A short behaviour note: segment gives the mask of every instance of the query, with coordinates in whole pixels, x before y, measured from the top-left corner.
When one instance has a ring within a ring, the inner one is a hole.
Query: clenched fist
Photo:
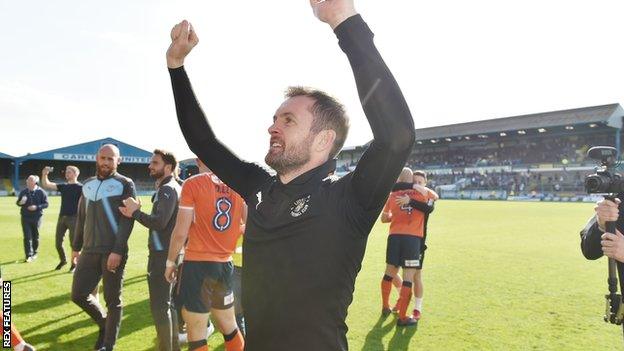
[[[599,201],[595,207],[595,211],[597,216],[597,221],[600,229],[605,231],[605,223],[608,221],[617,221],[619,215],[619,211],[618,207],[621,202],[620,200],[616,198],[615,202],[610,200],[603,200]]]
[[[196,45],[198,44],[199,40],[191,24],[188,21],[184,20],[174,26],[171,31],[171,39],[172,41],[166,53],[167,61],[168,68],[177,68],[183,66],[185,58]]]
[[[353,0],[310,0],[310,4],[316,17],[321,21],[327,23],[334,29],[345,20],[350,17],[357,14],[355,9]]]

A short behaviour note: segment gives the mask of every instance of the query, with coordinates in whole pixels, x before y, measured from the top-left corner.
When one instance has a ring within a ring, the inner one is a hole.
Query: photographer
[[[624,235],[621,234],[624,232],[624,217],[620,215],[624,212],[624,208],[621,204],[621,198],[624,198],[624,192],[617,195],[616,202],[608,200],[600,200],[595,208],[596,214],[581,232],[581,247],[583,254],[587,259],[594,260],[599,258],[604,255],[617,261],[619,274],[622,281],[622,264],[624,261]],[[616,221],[616,233],[605,233],[605,223],[608,221]]]

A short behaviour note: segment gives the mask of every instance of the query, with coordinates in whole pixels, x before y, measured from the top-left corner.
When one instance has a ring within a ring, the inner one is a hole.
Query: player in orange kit
[[[215,176],[201,161],[196,160],[201,173],[186,180],[182,188],[176,225],[173,232],[166,265],[165,277],[170,281],[176,278],[176,259],[187,238],[188,242],[185,251],[183,268],[177,274],[179,281],[176,303],[182,308],[182,315],[188,330],[189,350],[207,350],[206,327],[210,311],[217,327],[224,336],[226,351],[242,351],[244,347],[243,337],[237,326],[234,311],[234,296],[232,290],[232,278],[233,272],[232,255],[236,248],[237,241],[241,233],[240,228],[246,209],[243,199]]]
[[[426,188],[418,181],[412,189],[394,191],[389,197],[383,210],[381,219],[383,223],[391,223],[389,233],[386,257],[387,268],[381,284],[383,306],[381,311],[385,315],[392,313],[388,302],[392,284],[392,279],[397,275],[399,268],[403,268],[403,281],[397,306],[399,315],[397,326],[408,326],[415,325],[420,317],[420,309],[416,309],[413,316],[407,316],[407,308],[411,299],[412,287],[415,282],[420,288],[420,302],[422,302],[422,283],[420,278],[424,249],[425,221],[428,213],[415,208],[423,205],[428,208],[432,208],[432,203],[438,198],[436,193]],[[410,183],[415,179],[412,171],[408,168],[404,168],[399,177],[398,182]]]

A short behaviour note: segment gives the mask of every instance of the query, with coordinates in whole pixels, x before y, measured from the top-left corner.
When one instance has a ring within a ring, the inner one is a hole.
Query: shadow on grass
[[[59,295],[38,300],[31,300],[12,306],[15,311],[20,314],[25,313],[33,313],[41,311],[43,309],[51,309],[61,305],[65,304],[71,300],[69,290],[67,293]]]
[[[67,274],[68,273],[61,271],[51,270],[28,275],[27,275],[16,278],[11,279],[13,285],[14,284],[21,284],[39,280],[59,275]]]
[[[395,319],[390,316],[385,316],[381,315],[378,319],[374,326],[368,333],[365,339],[365,342],[362,348],[362,351],[384,350],[382,339],[388,333],[394,328],[396,324]],[[389,317],[393,320],[385,326],[382,325]]]
[[[397,351],[408,351],[411,339],[416,332],[418,327],[418,323],[416,325],[408,327],[404,327],[396,328],[394,334],[388,344],[388,350]]]
[[[84,319],[70,324],[63,325],[55,329],[47,331],[42,334],[29,335],[28,342],[36,346],[46,344],[49,350],[91,350],[97,338],[97,329],[94,322],[90,319],[86,313],[78,312]],[[122,323],[119,338],[122,338],[147,327],[153,325],[149,309],[149,301],[146,299],[124,307]],[[91,327],[91,332],[84,331],[80,337],[67,341],[63,341],[59,340],[61,336],[74,332],[78,329]],[[45,326],[53,324],[59,321],[77,315],[73,314],[53,321],[44,323]],[[37,326],[29,330],[35,330],[43,326]],[[26,330],[23,334],[27,334]]]
[[[2,262],[0,262],[0,266],[4,266],[11,265],[15,264],[24,263],[24,261],[22,258],[21,260],[17,259],[19,260],[14,260]]]

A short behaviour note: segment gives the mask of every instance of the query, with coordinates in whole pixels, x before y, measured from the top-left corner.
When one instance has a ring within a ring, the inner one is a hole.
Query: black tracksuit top
[[[413,120],[398,85],[374,45],[372,33],[359,14],[347,19],[335,29],[340,46],[347,56],[351,65],[364,111],[375,137],[354,171],[338,180],[327,176],[336,167],[333,159],[285,184],[257,165],[240,160],[215,137],[194,95],[183,66],[170,71],[179,124],[190,149],[222,180],[244,198],[249,207],[243,254],[243,302],[247,326],[246,351],[264,351],[297,350],[302,351],[347,350],[346,325],[347,308],[352,301],[355,279],[360,269],[368,235],[380,212],[413,146],[415,138]]]

